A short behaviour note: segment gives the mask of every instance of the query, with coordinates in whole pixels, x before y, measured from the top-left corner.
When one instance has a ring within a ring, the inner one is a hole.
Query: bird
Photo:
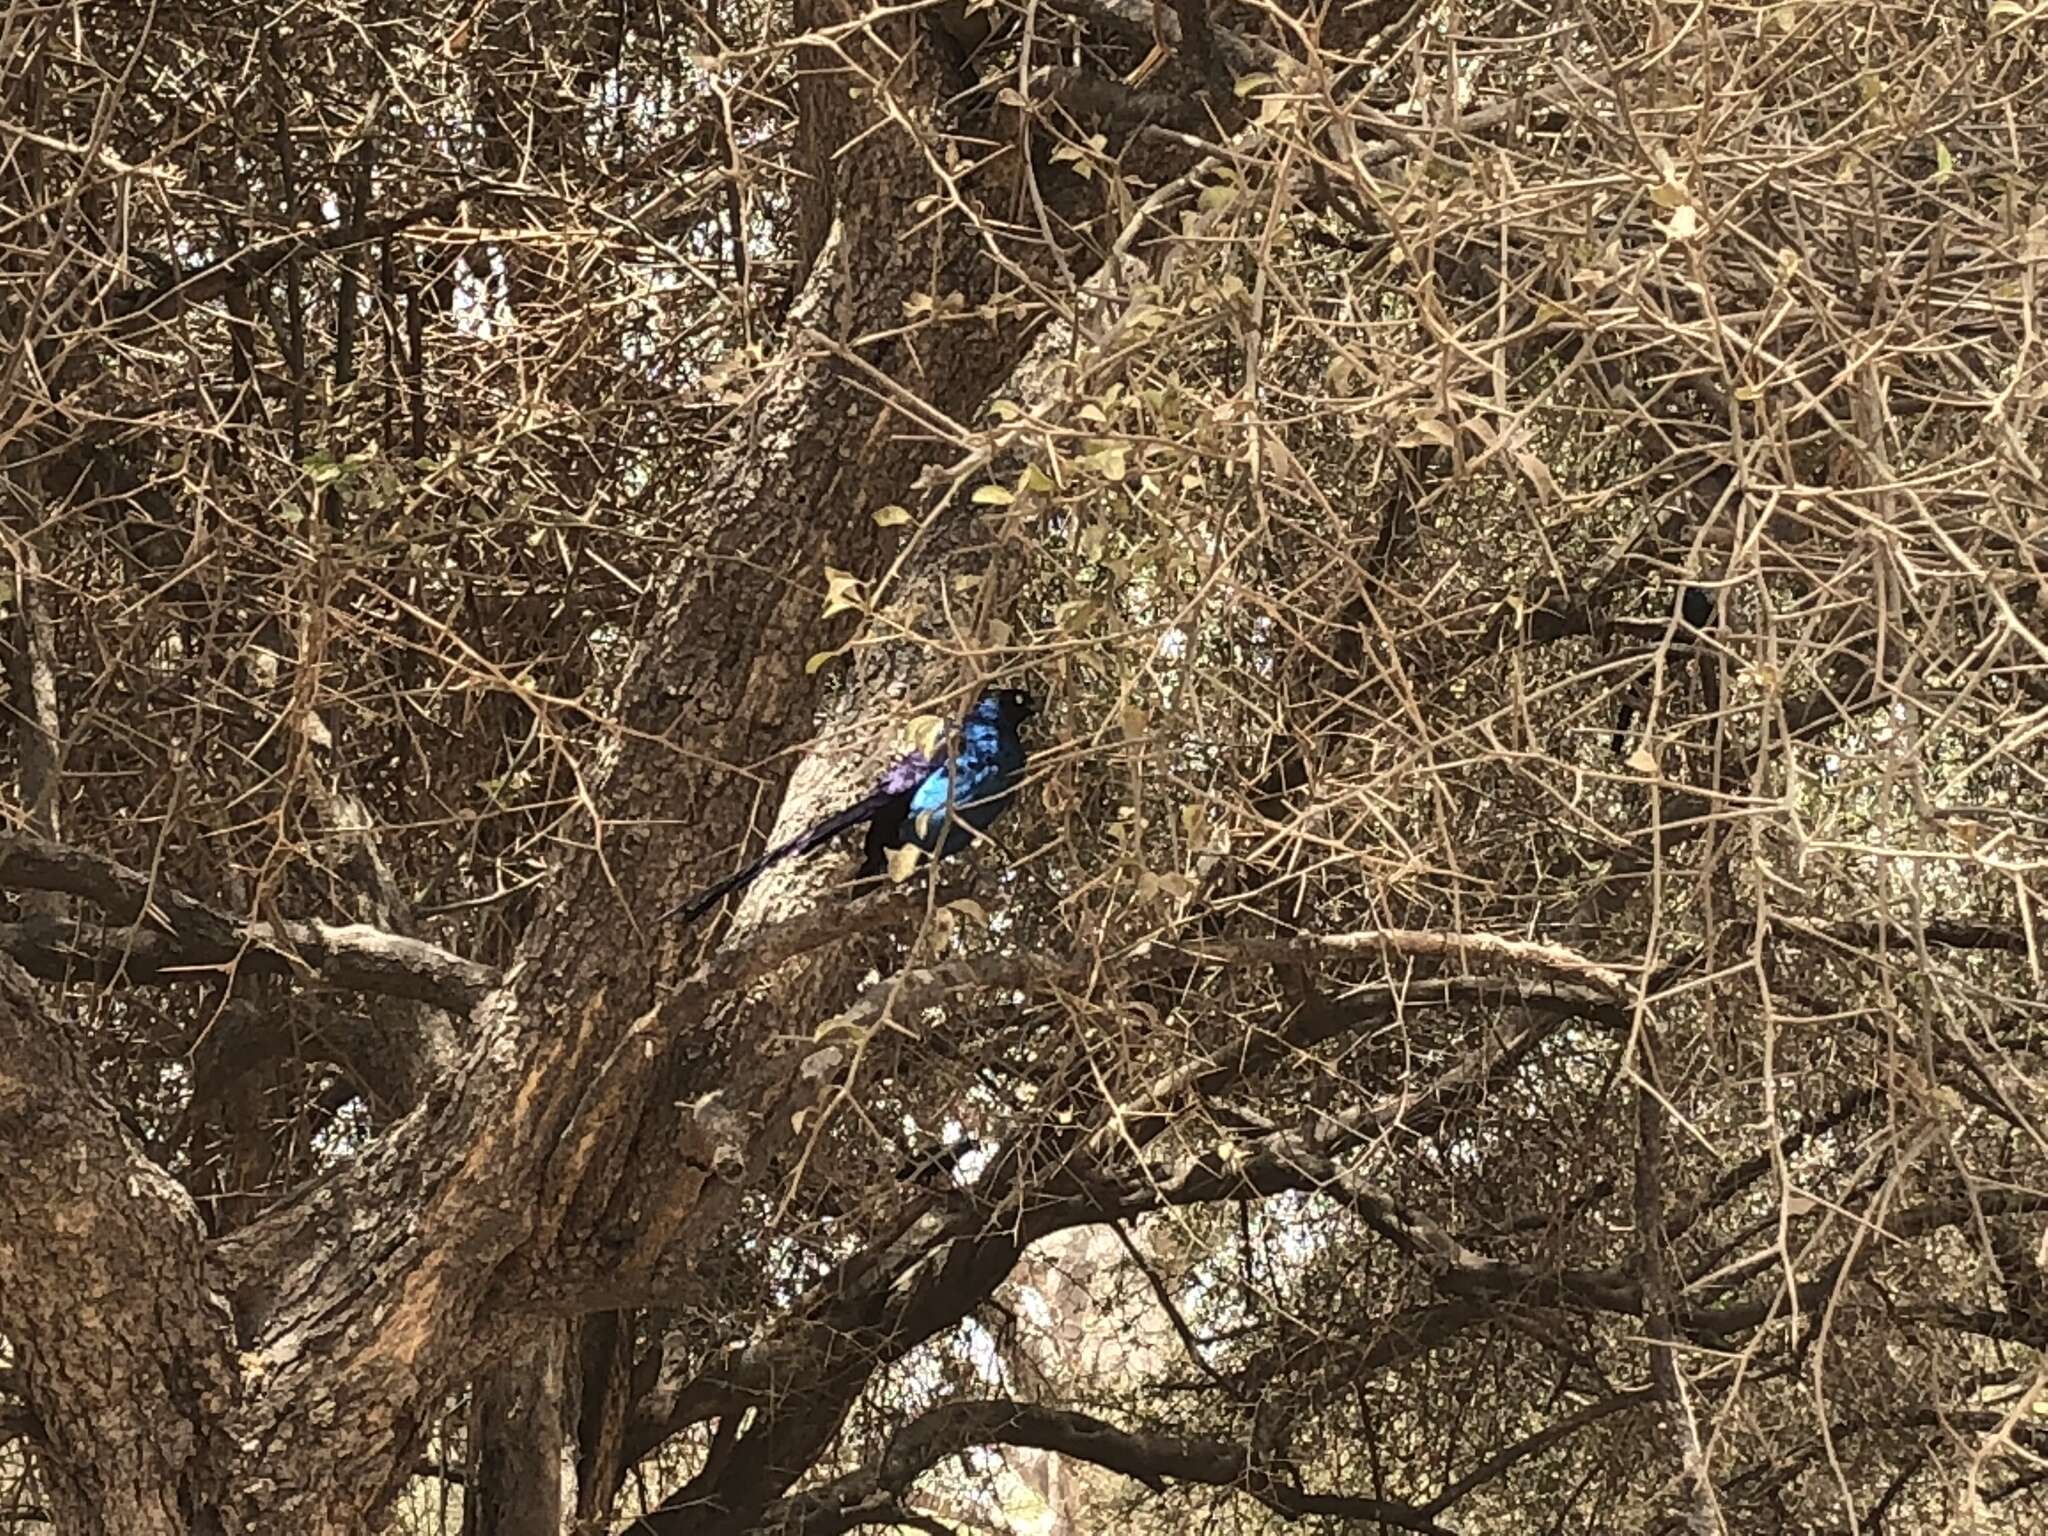
[[[1680,606],[1680,633],[1687,646],[1686,657],[1693,655],[1701,634],[1714,619],[1715,605],[1712,593],[1705,588],[1689,584],[1683,590]],[[1622,703],[1612,741],[1612,750],[1617,757],[1625,755],[1629,730],[1637,713],[1637,701],[1632,694]],[[1718,677],[1711,675],[1704,663],[1701,669],[1703,686],[1707,691],[1709,711],[1718,709]]]
[[[1036,710],[1030,693],[1018,687],[985,690],[964,718],[954,750],[907,751],[888,767],[867,795],[775,848],[665,914],[662,920],[689,923],[784,859],[816,852],[841,833],[863,823],[868,827],[858,882],[874,881],[886,873],[891,853],[912,843],[935,858],[959,852],[1008,808],[1027,760],[1020,727]]]

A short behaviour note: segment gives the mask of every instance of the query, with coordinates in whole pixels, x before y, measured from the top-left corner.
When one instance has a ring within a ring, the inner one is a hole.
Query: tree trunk
[[[523,1342],[478,1385],[471,1415],[475,1449],[464,1509],[464,1536],[565,1536],[573,1529],[577,1502],[576,1471],[573,1453],[574,1412],[570,1394],[572,1377],[567,1324],[543,1323],[531,1328]]]

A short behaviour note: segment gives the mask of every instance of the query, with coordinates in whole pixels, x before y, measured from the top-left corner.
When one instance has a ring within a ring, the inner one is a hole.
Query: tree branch
[[[831,1536],[873,1522],[901,1499],[920,1475],[944,1458],[975,1446],[1001,1444],[1056,1452],[1133,1478],[1160,1493],[1173,1481],[1236,1489],[1290,1519],[1311,1516],[1376,1523],[1399,1530],[1448,1535],[1425,1511],[1401,1502],[1362,1496],[1310,1493],[1292,1485],[1258,1462],[1247,1447],[1216,1439],[1126,1431],[1088,1414],[1004,1400],[966,1400],[940,1406],[903,1428],[876,1464],[770,1506],[757,1529],[783,1536]],[[634,1529],[657,1536],[677,1536],[684,1523],[659,1510]]]
[[[1320,1187],[1330,1151],[1373,1142],[1397,1126],[1424,1136],[1457,1102],[1512,1068],[1585,1002],[1577,1001],[1552,1013],[1534,1013],[1521,1029],[1482,1046],[1429,1082],[1402,1089],[1343,1115],[1326,1116],[1314,1133],[1276,1132],[1240,1159],[1217,1153],[1174,1168],[1142,1168],[1121,1180],[1095,1179],[1057,1191],[1033,1187],[1021,1210],[1002,1203],[928,1213],[846,1261],[818,1284],[771,1336],[726,1351],[688,1381],[645,1402],[627,1455],[637,1461],[686,1425],[734,1408],[769,1404],[793,1381],[810,1383],[807,1406],[826,1394],[856,1394],[869,1374],[963,1317],[996,1289],[1029,1244],[1059,1231],[1158,1208]],[[1503,1278],[1494,1296],[1531,1289],[1520,1274]],[[1123,1135],[1101,1145],[1120,1147],[1145,1132],[1125,1120]],[[1155,1086],[1145,1103],[1160,1104],[1180,1088]],[[666,1296],[635,1298],[659,1305]],[[1003,1177],[1001,1162],[987,1177]]]
[[[243,922],[103,855],[19,834],[0,837],[0,889],[60,892],[90,902],[119,924],[138,924],[145,915],[159,927],[93,934],[82,924],[24,923],[0,926],[0,948],[38,977],[66,981],[82,971],[92,979],[146,982],[197,979],[188,973],[248,969],[252,974],[285,976],[346,990],[428,1002],[465,1015],[497,984],[496,970],[430,944],[359,924]]]
[[[304,228],[274,235],[162,285],[112,294],[105,309],[118,334],[148,323],[169,323],[193,303],[205,303],[224,294],[229,288],[267,274],[293,256],[313,251],[331,251],[358,244],[372,244],[432,220],[448,218],[466,200],[486,190],[480,183],[458,188],[397,215],[319,230]]]

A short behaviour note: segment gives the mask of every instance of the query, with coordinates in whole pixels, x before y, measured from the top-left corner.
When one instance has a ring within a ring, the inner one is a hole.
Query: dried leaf
[[[1413,448],[1434,445],[1448,448],[1455,445],[1455,434],[1451,428],[1438,418],[1431,416],[1419,416],[1410,422],[1408,430],[1397,442],[1396,447]]]
[[[892,882],[900,884],[908,880],[916,870],[922,850],[915,843],[908,843],[890,851],[887,858],[887,874]]]
[[[1546,463],[1536,454],[1527,450],[1516,450],[1514,456],[1518,466],[1536,489],[1543,500],[1552,503],[1561,499],[1560,491]]]
[[[945,734],[945,722],[941,716],[934,714],[920,714],[907,721],[903,729],[902,738],[908,750],[920,752],[929,757],[935,755]]]
[[[799,1072],[800,1079],[807,1083],[814,1083],[828,1077],[838,1069],[845,1059],[845,1052],[837,1046],[827,1045],[809,1054],[800,1065]]]
[[[878,509],[873,515],[873,520],[877,526],[884,528],[907,525],[913,521],[912,514],[903,506],[891,504]]]
[[[828,618],[845,611],[860,611],[864,605],[860,579],[845,571],[827,565],[825,572],[828,589],[821,617]]]

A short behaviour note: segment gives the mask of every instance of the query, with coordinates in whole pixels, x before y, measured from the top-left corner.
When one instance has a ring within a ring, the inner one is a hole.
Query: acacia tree
[[[1093,0],[895,7],[796,5],[223,13],[85,4],[0,17],[0,493],[6,507],[9,803],[0,856],[0,1417],[22,1519],[78,1531],[828,1532],[1022,1522],[1085,1531],[1187,1518],[1408,1531],[2021,1529],[2039,1518],[2048,1271],[2041,1070],[2048,511],[2041,477],[2048,122],[2039,21],[2024,5],[1364,3],[1346,9]],[[992,846],[849,901],[837,858],[782,865],[701,929],[660,923],[672,902],[844,800],[996,678],[1040,693],[1031,782]],[[981,1147],[934,1182],[897,1169],[965,1130]]]

